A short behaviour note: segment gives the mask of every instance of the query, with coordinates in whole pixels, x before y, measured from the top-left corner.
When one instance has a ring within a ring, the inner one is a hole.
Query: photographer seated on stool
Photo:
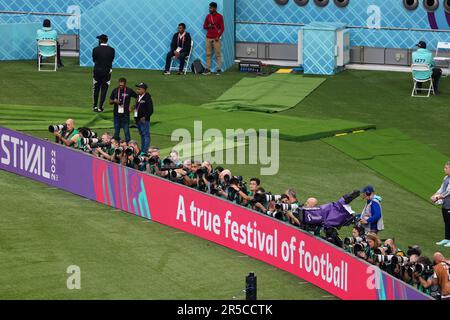
[[[440,79],[442,75],[442,69],[438,68],[433,68],[435,64],[433,59],[433,55],[431,51],[427,49],[427,45],[425,41],[421,41],[417,44],[418,50],[412,54],[412,58],[413,64],[424,64],[429,65],[430,69],[432,69],[432,74],[430,75],[429,73],[420,71],[414,73],[414,77],[419,80],[423,80],[427,79],[431,76],[433,83],[435,94],[439,94],[440,93],[438,89]],[[417,81],[417,89],[422,89],[422,83]]]
[[[191,48],[191,36],[186,30],[186,26],[183,22],[178,25],[178,33],[174,34],[171,44],[171,51],[167,54],[166,59],[165,70],[164,75],[170,75],[170,71],[171,61],[174,57],[179,60],[179,75],[183,74],[184,69],[186,61],[186,57],[190,54]]]

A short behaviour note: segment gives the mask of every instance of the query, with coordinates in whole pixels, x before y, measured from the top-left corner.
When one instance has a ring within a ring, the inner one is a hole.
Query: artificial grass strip
[[[314,119],[295,117],[291,117],[275,114],[256,113],[247,111],[225,112],[214,110],[197,111],[198,116],[190,116],[187,115],[183,118],[173,119],[165,122],[164,117],[156,118],[156,122],[152,124],[151,132],[162,135],[171,135],[174,130],[181,128],[185,129],[194,134],[194,121],[201,121],[202,131],[212,128],[218,129],[226,136],[226,129],[254,129],[259,132],[263,129],[271,130],[276,129],[280,129],[280,138],[289,141],[308,141],[332,136],[339,133],[348,132],[352,132],[356,130],[364,130],[375,129],[374,125],[359,122],[336,119]],[[186,105],[185,110],[190,110]]]
[[[436,191],[442,180],[443,176],[443,165],[449,158],[429,146],[418,142],[396,129],[384,129],[375,131],[338,137],[324,139],[324,141],[362,163],[411,192],[426,200]]]
[[[161,155],[169,155],[172,150],[178,151],[179,153],[180,160],[184,160],[199,157],[204,157],[206,152],[210,152],[212,156],[217,156],[217,152],[222,152],[239,147],[243,147],[247,145],[247,141],[235,141],[230,139],[226,139],[218,137],[213,142],[209,141],[203,140],[199,142],[187,143],[178,145],[174,147],[166,148],[160,150]],[[188,154],[184,154],[180,151],[188,151]],[[214,152],[210,151],[214,150]]]
[[[255,111],[272,113],[284,111],[294,107],[321,85],[327,79],[321,78],[311,78],[298,75],[284,74],[274,74],[268,77],[246,78],[242,79],[213,102],[203,105],[207,108],[225,110],[223,111],[238,110]]]

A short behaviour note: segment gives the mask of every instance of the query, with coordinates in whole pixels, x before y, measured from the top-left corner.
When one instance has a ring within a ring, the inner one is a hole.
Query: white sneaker
[[[450,248],[450,241],[448,241],[447,244],[444,245],[444,247]]]
[[[447,240],[445,239],[441,241],[436,243],[436,245],[441,245],[445,246],[450,244],[450,240]]]

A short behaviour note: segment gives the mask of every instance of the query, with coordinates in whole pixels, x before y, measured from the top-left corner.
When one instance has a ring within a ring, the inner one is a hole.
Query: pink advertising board
[[[48,141],[41,140],[0,126],[0,169],[23,176],[125,211],[145,219],[150,219],[162,224],[178,229],[260,260],[299,277],[317,286],[342,299],[363,300],[425,300],[431,298],[380,270],[328,243],[292,226],[224,200],[166,180],[111,163]]]

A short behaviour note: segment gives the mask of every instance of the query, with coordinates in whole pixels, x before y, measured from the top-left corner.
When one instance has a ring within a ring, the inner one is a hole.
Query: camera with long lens
[[[197,177],[202,177],[206,175],[207,173],[208,175],[208,170],[207,168],[202,166],[203,167],[198,168],[196,172]]]
[[[389,255],[393,254],[394,252],[391,246],[387,244],[383,244],[381,248],[384,250],[384,254]]]
[[[284,220],[284,216],[283,212],[277,210],[275,211],[268,211],[265,213],[271,217],[275,218],[275,219],[283,221]]]
[[[339,236],[338,232],[336,228],[328,228],[326,229],[325,230],[325,234],[324,238],[326,241],[331,243],[339,247],[341,247],[343,246],[343,242]]]
[[[111,143],[107,143],[100,142],[96,143],[91,144],[91,148],[93,149],[100,148],[107,148],[111,147]]]
[[[124,151],[123,147],[119,147],[115,149],[114,152],[114,153],[116,157],[121,155]]]
[[[160,163],[160,158],[157,156],[153,156],[149,158],[149,164],[153,166],[154,165]]]
[[[211,192],[209,192],[213,195],[218,195],[222,190],[223,192],[223,190],[222,186],[218,185],[216,186],[212,188],[211,187]]]
[[[49,132],[52,133],[56,132],[65,131],[67,130],[67,125],[65,124],[62,124],[58,125],[50,125],[48,128]]]
[[[85,138],[91,138],[89,139],[97,138],[97,134],[95,132],[88,128],[79,128],[78,130],[84,139]]]
[[[354,244],[353,249],[355,254],[360,253],[358,252],[365,251],[369,246],[369,244],[367,242],[364,241]]]
[[[128,146],[125,150],[125,154],[128,156],[130,156],[134,154],[135,152],[135,151],[134,147],[130,146]]]
[[[277,203],[275,206],[276,209],[282,211],[294,211],[300,208],[300,205],[298,204],[291,204],[281,203]]]
[[[361,237],[348,237],[344,238],[344,244],[348,246],[352,245],[356,245],[354,244],[362,242],[365,240]]]
[[[206,180],[211,183],[215,182],[219,182],[219,177],[221,172],[220,169],[222,168],[216,168],[212,173],[206,176]],[[223,169],[222,170],[223,172]]]
[[[409,258],[407,257],[397,255],[393,255],[392,259],[391,260],[392,263],[397,264],[403,265],[408,263],[409,262]]]
[[[81,138],[81,141],[83,145],[87,145],[91,146],[99,143],[99,140],[96,138]]]
[[[391,264],[393,261],[393,257],[394,259],[395,255],[390,255],[378,254],[374,254],[375,262],[382,263]]]
[[[136,165],[141,166],[146,160],[148,158],[143,155],[139,155],[135,157],[134,156],[133,163]]]
[[[254,198],[255,202],[260,203],[266,203],[272,201],[279,201],[282,199],[282,195],[275,195],[268,193],[256,193],[254,196]]]
[[[422,276],[425,275],[432,275],[434,272],[433,268],[429,265],[420,263],[412,263],[414,264],[409,264],[406,268],[406,270],[409,276],[412,277],[414,273],[417,273]]]

